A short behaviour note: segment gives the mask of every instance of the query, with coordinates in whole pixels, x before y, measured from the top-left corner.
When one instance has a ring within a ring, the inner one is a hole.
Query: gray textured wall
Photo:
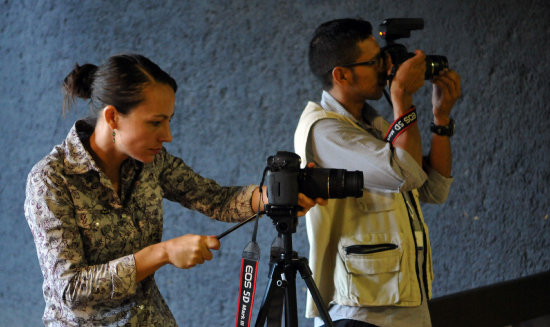
[[[23,214],[25,177],[33,164],[64,138],[74,120],[86,114],[87,107],[82,103],[64,119],[61,114],[61,81],[75,63],[99,63],[112,54],[129,51],[145,54],[174,76],[179,83],[176,114],[173,124],[174,142],[167,147],[204,175],[225,184],[259,183],[266,158],[279,150],[291,150],[294,127],[306,100],[319,100],[321,90],[308,71],[306,56],[307,44],[314,28],[325,20],[356,15],[376,23],[387,17],[425,17],[425,28],[401,43],[434,54],[444,54],[462,77],[463,95],[454,110],[458,130],[453,140],[455,182],[447,204],[423,206],[431,230],[436,278],[434,296],[438,296],[548,270],[550,266],[549,109],[550,2],[546,0],[346,1],[53,1],[4,1],[0,2],[0,147],[4,153],[0,168],[0,326],[39,326],[44,304],[41,292],[41,275],[32,238]],[[164,266],[155,278],[181,326],[228,326],[234,324],[241,251],[250,238],[251,224],[225,238],[211,263],[186,271]],[[165,239],[185,233],[216,234],[229,227],[166,202]],[[255,314],[264,293],[270,243],[276,233],[269,218],[262,218],[259,235],[262,251]],[[416,98],[424,141],[428,136],[430,86]],[[294,237],[296,251],[307,256],[307,242],[303,221]],[[302,318],[305,287],[298,277],[299,311]],[[391,114],[385,101],[376,104],[387,118]]]

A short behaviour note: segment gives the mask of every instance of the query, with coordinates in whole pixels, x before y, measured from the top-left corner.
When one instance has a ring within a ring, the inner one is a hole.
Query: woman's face
[[[117,150],[135,159],[145,163],[152,162],[156,154],[160,152],[164,142],[172,142],[172,137],[169,124],[171,119],[174,114],[175,98],[175,94],[173,90],[168,84],[156,83],[148,86],[143,90],[144,96],[144,101],[137,106],[127,115],[118,115],[116,138],[116,144]]]

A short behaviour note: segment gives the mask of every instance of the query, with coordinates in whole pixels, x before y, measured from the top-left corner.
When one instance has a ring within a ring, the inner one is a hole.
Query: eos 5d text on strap
[[[402,133],[415,123],[416,123],[417,119],[416,108],[415,106],[411,106],[409,110],[394,121],[388,130],[385,137],[385,141],[393,144],[394,140]]]

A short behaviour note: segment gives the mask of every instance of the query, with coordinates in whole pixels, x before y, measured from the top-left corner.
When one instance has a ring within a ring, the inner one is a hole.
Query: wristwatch
[[[451,118],[448,125],[447,126],[443,126],[435,125],[433,121],[431,123],[430,128],[431,132],[441,136],[449,136],[449,137],[453,136],[453,135],[455,131],[455,123],[454,119]]]

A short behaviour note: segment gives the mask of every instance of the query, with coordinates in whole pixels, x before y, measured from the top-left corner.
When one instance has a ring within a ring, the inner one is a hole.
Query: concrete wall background
[[[76,63],[100,63],[113,54],[126,51],[139,52],[151,58],[178,81],[176,117],[173,121],[174,142],[167,147],[202,174],[225,184],[259,183],[266,158],[280,150],[292,150],[294,126],[306,101],[320,99],[320,88],[309,72],[306,58],[308,41],[316,25],[329,19],[358,16],[370,20],[375,27],[387,17],[424,17],[425,30],[413,32],[412,38],[402,41],[409,49],[420,48],[431,54],[444,54],[462,77],[463,94],[454,111],[458,131],[453,139],[455,182],[447,204],[422,206],[431,230],[436,279],[433,294],[437,296],[550,270],[550,163],[549,102],[550,2],[545,0],[417,1],[197,1],[2,1],[0,5],[0,146],[4,154],[0,164],[0,324],[4,326],[40,326],[44,303],[41,291],[42,278],[32,238],[23,214],[25,179],[32,165],[62,141],[74,121],[88,113],[83,102],[63,119],[61,81]],[[225,238],[213,261],[188,271],[163,266],[155,278],[181,326],[228,326],[234,324],[241,252],[251,235],[251,224]],[[230,227],[166,202],[165,239],[187,233],[216,234]],[[266,287],[269,247],[276,232],[269,218],[261,219],[259,237],[262,251],[254,319]],[[427,143],[431,86],[427,85],[416,98],[423,138]],[[294,237],[294,248],[306,257],[308,249],[303,221]],[[305,285],[298,276],[298,294],[300,325],[311,324],[303,316]],[[383,99],[376,105],[387,118],[391,113]]]

